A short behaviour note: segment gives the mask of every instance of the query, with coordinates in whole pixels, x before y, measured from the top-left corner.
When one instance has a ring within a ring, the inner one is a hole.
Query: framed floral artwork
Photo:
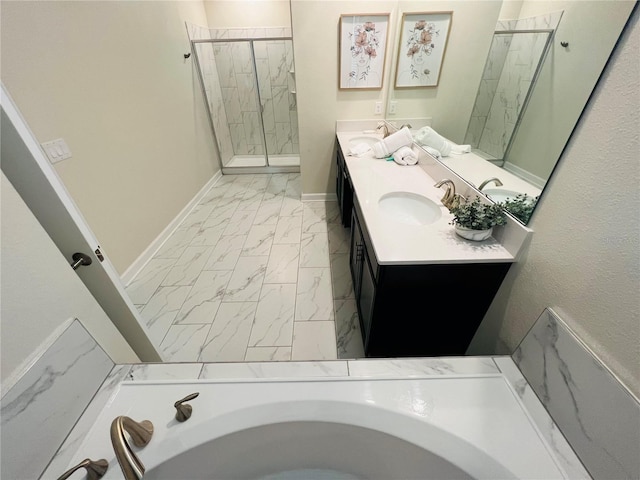
[[[339,41],[340,66],[339,71],[339,89],[382,89],[386,48],[388,34],[389,14],[359,14],[355,15],[350,14],[340,16]]]
[[[401,34],[397,59],[395,88],[403,88],[434,87],[438,85],[443,61],[452,20],[452,12],[410,13],[403,14],[401,26]]]

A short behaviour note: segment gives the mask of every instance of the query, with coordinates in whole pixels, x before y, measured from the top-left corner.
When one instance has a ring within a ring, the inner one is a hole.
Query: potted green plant
[[[476,241],[481,241],[490,237],[494,226],[499,225],[504,225],[506,222],[506,217],[501,204],[490,204],[482,203],[478,196],[471,202],[464,200],[454,205],[450,210],[454,217],[450,223],[455,226],[455,230],[458,235],[466,239]]]
[[[514,199],[508,198],[503,202],[503,208],[526,225],[528,222],[539,198],[537,195],[535,198],[530,197],[526,194],[518,194]]]

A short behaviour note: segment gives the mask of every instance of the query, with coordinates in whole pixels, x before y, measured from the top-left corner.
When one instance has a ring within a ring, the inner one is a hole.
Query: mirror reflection
[[[428,126],[451,143],[466,148],[452,150],[467,152],[462,154],[453,153],[438,159],[493,200],[505,203],[508,210],[523,223],[527,224],[580,115],[634,6],[633,1],[525,1],[438,2],[437,9],[453,11],[452,27],[438,87],[403,90],[396,88],[390,89],[387,120],[398,125],[409,121],[413,126],[414,136],[419,137],[421,128]],[[433,12],[434,6],[428,2],[399,1],[399,17],[404,12]]]

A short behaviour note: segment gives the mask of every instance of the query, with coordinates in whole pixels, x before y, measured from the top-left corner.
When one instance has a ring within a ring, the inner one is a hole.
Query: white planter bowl
[[[464,227],[455,224],[455,230],[456,234],[466,239],[474,241],[482,241],[487,239],[491,237],[493,228],[491,228],[484,230],[475,230]]]

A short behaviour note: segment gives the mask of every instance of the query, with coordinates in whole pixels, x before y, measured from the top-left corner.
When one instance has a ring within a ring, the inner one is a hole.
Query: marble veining
[[[491,357],[436,357],[432,358],[421,358],[387,359],[382,360],[366,359],[349,361],[349,371],[351,376],[372,377],[384,377],[401,375],[408,377],[416,376],[421,377],[435,375],[456,375],[485,374],[489,375],[501,373]]]
[[[584,345],[562,320],[550,309],[545,309],[529,332],[515,351],[512,357],[527,381],[584,464],[589,473],[595,478],[637,478],[640,473],[640,458],[637,454],[637,447],[640,443],[640,403],[631,394]]]
[[[113,367],[112,361],[78,321],[74,320],[43,353],[10,390],[3,392],[0,409],[1,417],[1,429],[0,433],[3,460],[0,469],[2,478],[39,478],[42,473]]]

